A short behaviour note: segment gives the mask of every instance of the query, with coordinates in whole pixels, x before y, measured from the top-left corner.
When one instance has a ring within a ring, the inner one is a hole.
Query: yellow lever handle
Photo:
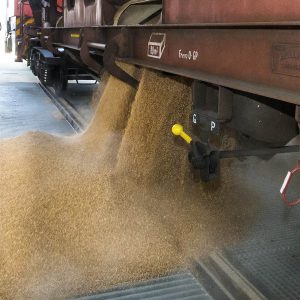
[[[192,142],[192,138],[187,134],[184,131],[183,126],[179,124],[174,124],[172,128],[172,132],[175,136],[179,136],[183,139],[189,144]]]

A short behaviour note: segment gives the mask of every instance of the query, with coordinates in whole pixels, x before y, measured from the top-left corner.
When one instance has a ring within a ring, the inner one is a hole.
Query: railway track
[[[82,132],[86,129],[88,124],[87,123],[81,115],[68,100],[64,97],[58,95],[53,87],[47,86],[40,82],[39,85],[46,95],[50,98],[52,102],[58,109],[62,114],[67,121],[77,134],[78,134]]]

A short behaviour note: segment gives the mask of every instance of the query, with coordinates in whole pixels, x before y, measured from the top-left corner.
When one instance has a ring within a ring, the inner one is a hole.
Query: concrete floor
[[[93,81],[87,81],[78,84],[74,81],[69,81],[68,88],[66,92],[64,92],[63,96],[78,112],[87,123],[89,123],[93,117],[95,112],[95,108],[97,108],[92,106],[93,94],[98,85]],[[95,106],[98,104],[94,103]]]
[[[14,63],[14,55],[0,55],[0,138],[6,138],[18,136],[28,131],[42,131],[58,135],[73,135],[74,131],[51,101],[45,94],[38,84],[37,78],[33,76],[26,63]]]

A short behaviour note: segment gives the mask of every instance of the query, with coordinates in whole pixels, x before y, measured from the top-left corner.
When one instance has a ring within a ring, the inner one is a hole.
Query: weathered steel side
[[[177,26],[153,26],[149,27],[125,27],[122,31],[128,41],[126,49],[122,49],[117,57],[127,61],[191,78],[202,80],[220,85],[293,103],[300,105],[300,27],[267,27],[263,26],[257,27],[192,26],[188,28]],[[79,51],[82,44],[82,38],[86,39],[86,43],[95,43],[106,44],[121,32],[121,27],[85,27],[83,36],[81,28],[58,28],[54,31],[53,42],[57,45]],[[43,29],[44,35],[48,34],[49,29]]]
[[[291,22],[300,21],[300,0],[289,0],[287,1],[277,0],[197,0],[164,0],[164,24],[183,24],[216,23],[231,23],[254,22]]]
[[[170,27],[150,29],[137,28],[130,30],[132,59],[150,67],[156,68],[188,77],[197,79],[277,99],[300,104],[300,28],[291,29],[290,27],[281,28],[267,27],[256,28],[244,27],[234,27],[230,28],[214,27],[210,28],[192,27],[188,28],[176,27]],[[149,52],[149,45],[153,34],[165,34],[165,45],[162,55],[153,58]]]

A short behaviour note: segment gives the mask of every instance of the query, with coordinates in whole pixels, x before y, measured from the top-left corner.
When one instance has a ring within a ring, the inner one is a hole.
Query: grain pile
[[[226,183],[222,189],[216,184],[204,186],[194,183],[191,178],[183,145],[171,136],[170,129],[174,122],[188,123],[191,103],[190,84],[175,77],[168,77],[145,69],[141,75],[141,83],[137,94],[133,89],[113,78],[109,78],[92,124],[84,134],[69,138],[57,137],[42,133],[29,133],[20,137],[0,142],[0,299],[61,299],[81,294],[91,293],[116,284],[159,275],[184,266],[187,257],[194,255],[204,255],[213,248],[237,239],[245,228],[246,216],[240,212],[246,209],[243,199],[237,199],[232,192],[230,197],[225,196],[232,190],[228,169],[224,169],[222,182]],[[127,66],[128,71],[137,76],[137,70]]]

